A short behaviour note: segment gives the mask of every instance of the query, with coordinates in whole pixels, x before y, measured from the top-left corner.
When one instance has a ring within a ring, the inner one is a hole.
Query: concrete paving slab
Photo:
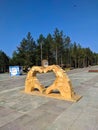
[[[4,107],[0,108],[0,110],[2,114],[1,115],[3,116],[0,116],[0,127],[1,127],[10,122],[22,116],[23,114],[13,110],[9,108],[2,108]]]
[[[89,107],[88,106],[85,110],[84,112],[83,110],[83,112],[78,118],[72,125],[72,126],[69,127],[69,130],[78,130],[76,129],[83,130],[94,130],[96,126],[98,123],[98,116],[97,118],[96,113],[98,113],[98,109],[93,108]]]
[[[79,101],[75,103],[66,101],[49,98],[37,96],[28,95],[28,94],[21,93],[21,91],[24,87],[24,83],[26,76],[26,75],[11,78],[8,74],[0,74],[0,130],[98,130],[98,78],[98,73],[90,73],[88,72],[89,68],[85,68],[81,69],[71,70],[68,74],[72,82],[73,87],[75,92],[80,95],[83,96]],[[55,74],[54,76],[53,73],[48,73],[47,75],[41,74],[38,75],[39,80],[46,86],[52,83],[55,78]],[[90,69],[94,69],[94,68],[98,69],[98,66],[94,67],[90,67]]]

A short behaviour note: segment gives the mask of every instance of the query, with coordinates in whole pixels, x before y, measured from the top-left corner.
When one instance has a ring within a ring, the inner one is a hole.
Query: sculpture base
[[[51,94],[40,93],[39,91],[35,91],[27,93],[28,92],[22,91],[23,92],[27,94],[35,95],[38,96],[42,96],[52,98],[63,100],[75,102],[79,101],[82,97],[83,96],[75,95],[71,98],[69,98],[61,96],[61,94],[57,93],[49,93]]]

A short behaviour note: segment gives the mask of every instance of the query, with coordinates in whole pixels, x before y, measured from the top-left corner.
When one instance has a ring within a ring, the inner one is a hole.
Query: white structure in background
[[[21,66],[9,66],[9,70],[10,76],[17,76],[22,75],[23,70]]]

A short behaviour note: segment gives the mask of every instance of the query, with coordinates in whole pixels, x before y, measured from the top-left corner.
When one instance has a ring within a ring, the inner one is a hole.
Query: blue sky
[[[4,51],[7,55],[11,57],[13,52],[19,45],[22,40],[26,36],[28,32],[31,32],[32,36],[36,42],[36,40],[41,33],[45,36],[50,33],[53,34],[53,33],[56,27],[57,28],[61,31],[62,29],[64,33],[65,34],[70,37],[72,42],[76,41],[74,42],[81,44],[82,47],[90,47],[90,49],[94,52],[98,53],[98,0],[0,0],[0,50]]]

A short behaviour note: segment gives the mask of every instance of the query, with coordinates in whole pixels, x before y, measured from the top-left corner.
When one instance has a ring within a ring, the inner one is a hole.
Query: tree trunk
[[[56,48],[56,64],[58,64],[58,56],[57,45]]]

